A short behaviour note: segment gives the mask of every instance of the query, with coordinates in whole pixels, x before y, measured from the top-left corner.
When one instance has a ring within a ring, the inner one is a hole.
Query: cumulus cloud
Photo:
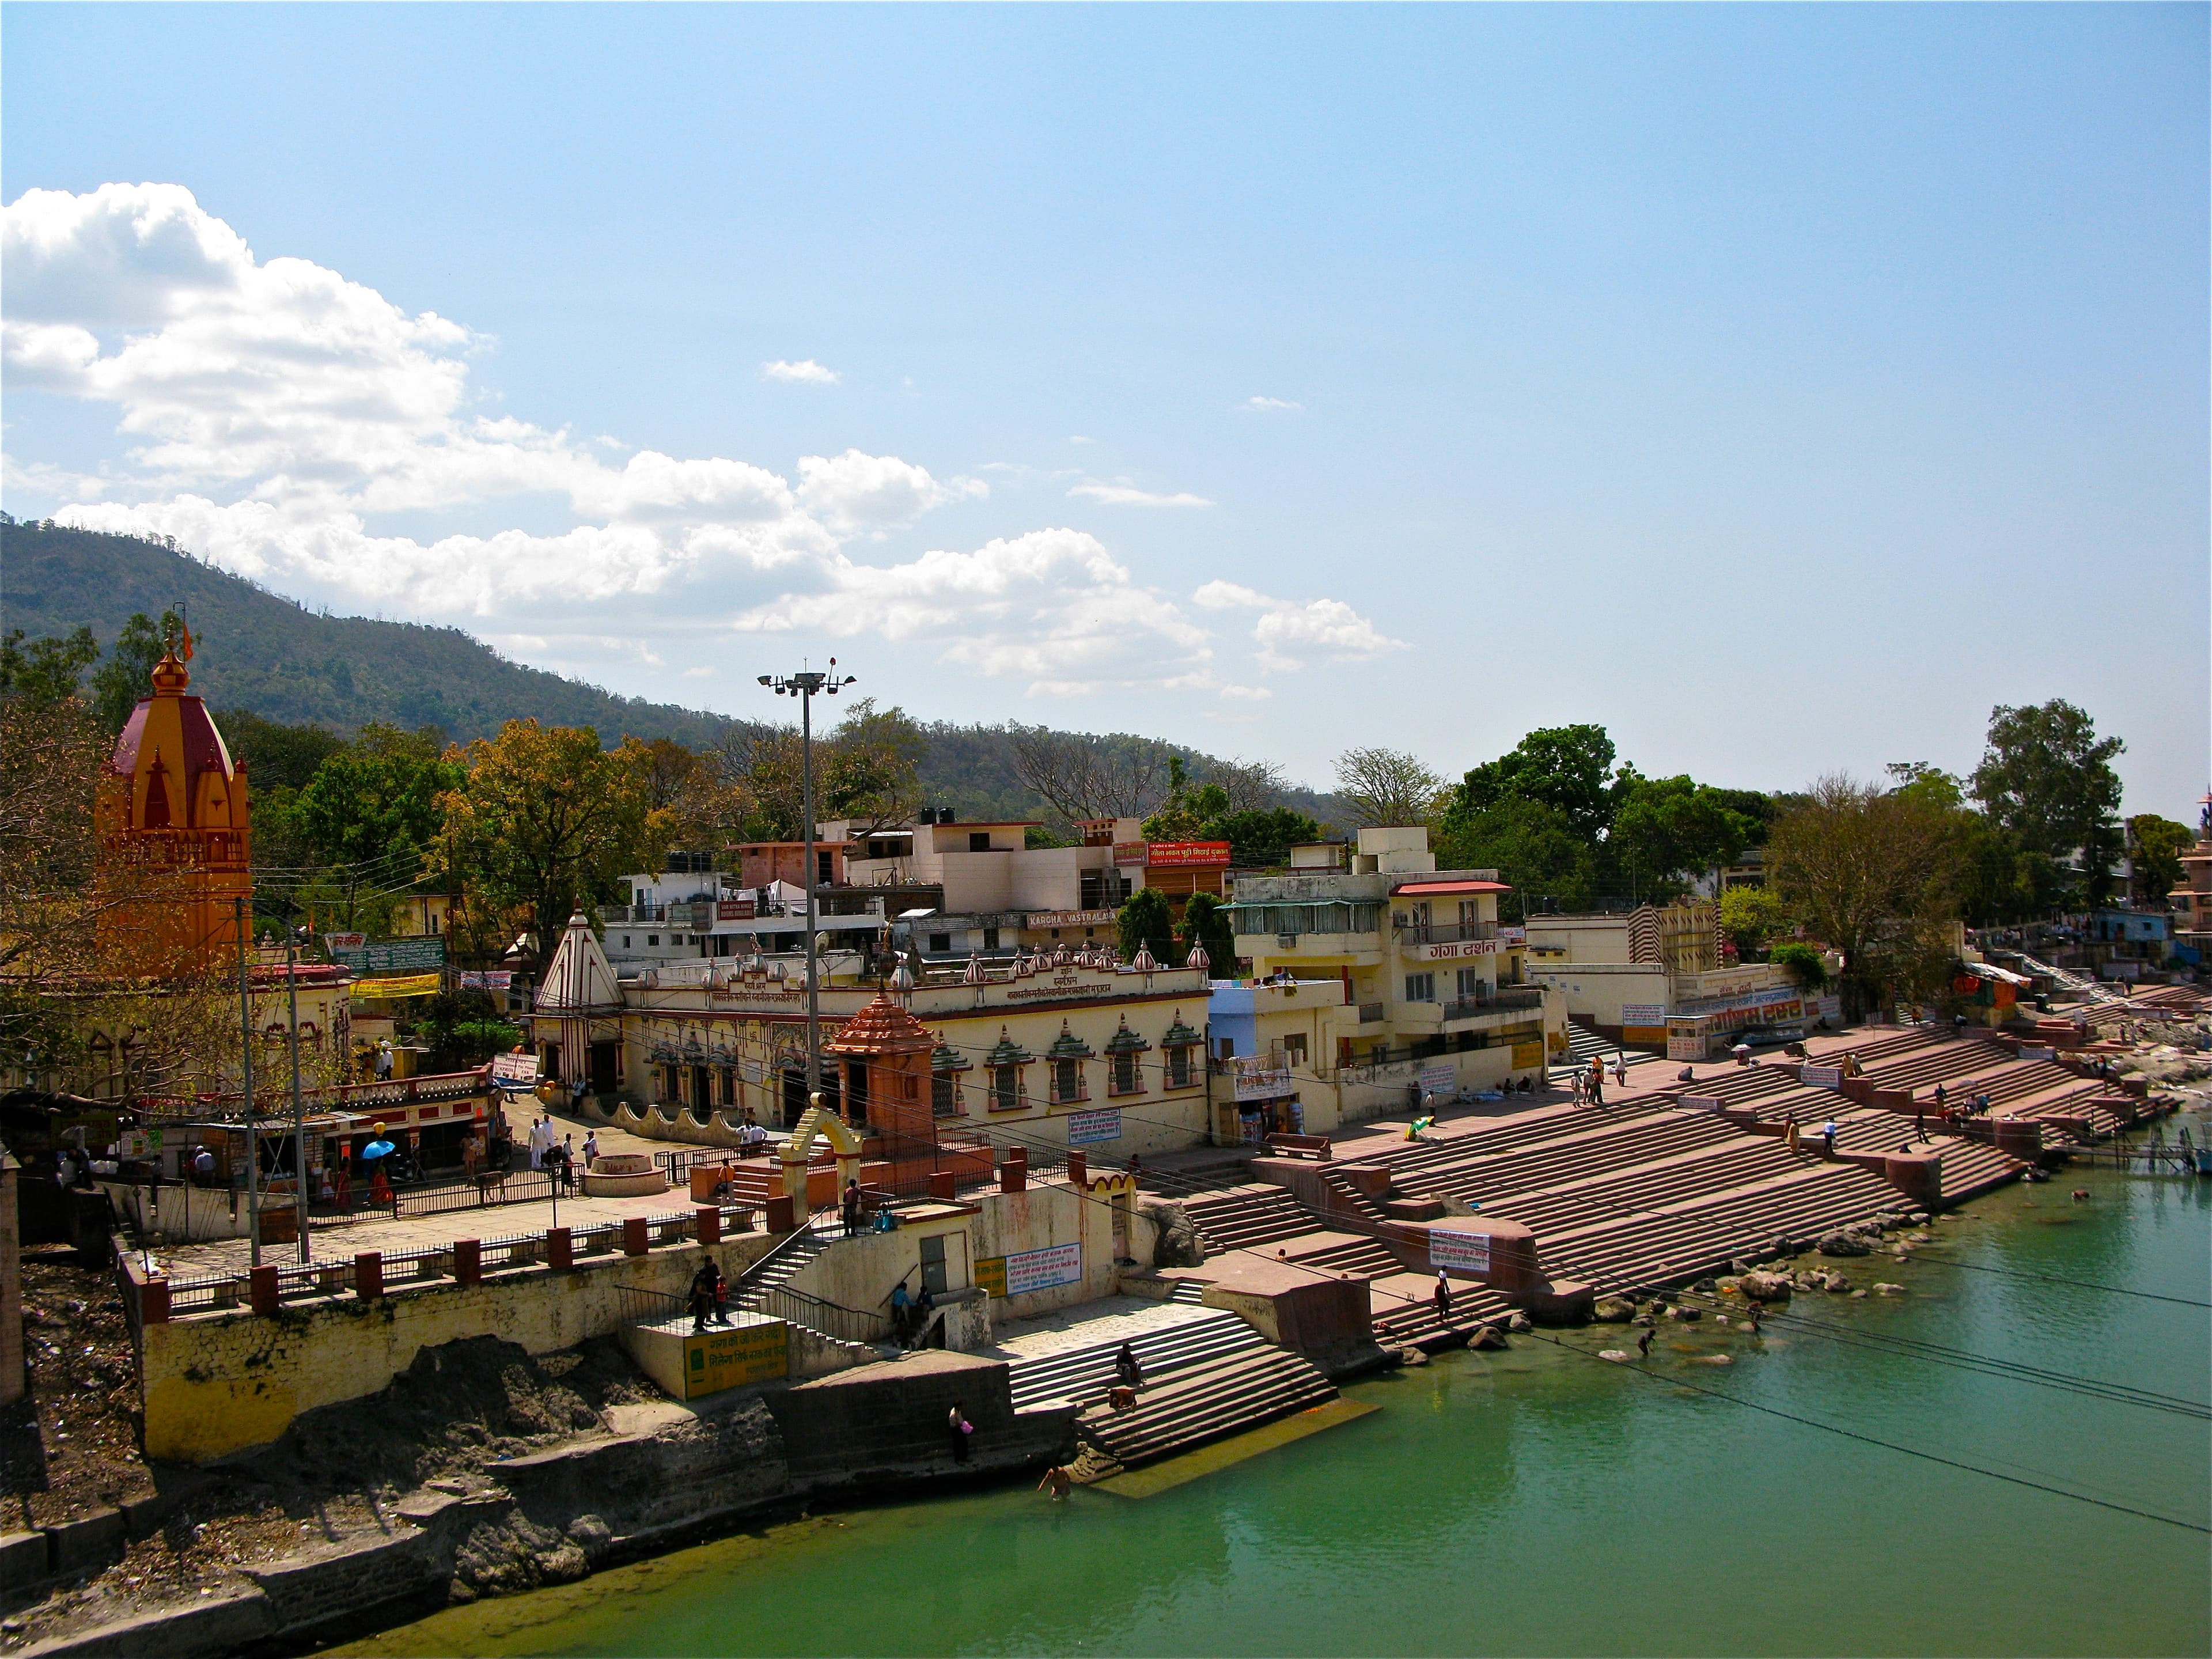
[[[244,238],[175,185],[110,185],[84,194],[31,190],[0,213],[0,355],[11,386],[113,406],[123,447],[94,473],[0,456],[7,488],[60,503],[51,516],[89,527],[167,536],[222,567],[287,592],[358,600],[386,614],[489,621],[507,648],[574,672],[626,660],[710,676],[709,648],[795,629],[903,641],[958,671],[1018,679],[1040,696],[1133,686],[1185,690],[1247,704],[1268,694],[1216,672],[1213,633],[1176,600],[1139,580],[1089,532],[1054,527],[873,563],[856,550],[948,504],[990,497],[983,481],[857,449],[800,458],[788,473],[736,458],[669,454],[502,412],[480,392],[472,371],[491,341],[435,312],[410,313],[370,289],[301,258],[258,258]],[[1297,605],[1209,583],[1199,609],[1255,609],[1261,665],[1281,665],[1293,649],[1353,657],[1395,646],[1337,601]],[[1100,505],[1211,506],[1206,498],[1089,480],[1070,493]],[[771,380],[833,384],[836,373],[810,359],[763,366]]]
[[[1276,411],[1296,412],[1303,410],[1304,406],[1301,403],[1261,395],[1254,395],[1244,401],[1240,407],[1247,410],[1255,412],[1270,412]]]
[[[777,360],[762,363],[763,378],[786,383],[836,384],[842,378],[840,374],[811,359],[794,361]]]
[[[1090,482],[1077,484],[1068,490],[1069,496],[1109,505],[1130,505],[1149,507],[1206,507],[1215,505],[1211,500],[1191,493],[1161,494],[1125,485]]]
[[[1288,671],[1302,668],[1312,655],[1319,654],[1340,662],[1368,659],[1408,647],[1388,635],[1341,600],[1322,599],[1303,603],[1275,598],[1243,586],[1216,579],[1202,586],[1193,595],[1194,603],[1208,611],[1247,610],[1259,612],[1252,631],[1261,664],[1270,670]]]

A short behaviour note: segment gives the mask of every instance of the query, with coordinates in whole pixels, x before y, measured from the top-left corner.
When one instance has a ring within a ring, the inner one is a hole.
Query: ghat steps
[[[1144,1389],[1133,1410],[1118,1412],[1105,1405],[1089,1407],[1076,1419],[1076,1432],[1092,1455],[1083,1460],[1082,1476],[1088,1480],[1177,1455],[1230,1434],[1240,1433],[1334,1399],[1339,1391],[1318,1370],[1299,1356],[1261,1342],[1254,1348],[1200,1363]]]

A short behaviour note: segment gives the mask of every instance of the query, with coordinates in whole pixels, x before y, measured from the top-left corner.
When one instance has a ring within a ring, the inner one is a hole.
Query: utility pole
[[[239,967],[242,1036],[241,1067],[243,1099],[245,1109],[252,1266],[261,1266],[258,1189],[258,1156],[256,1127],[258,1112],[255,1100],[252,1058],[255,1033],[251,1002],[248,962],[251,916],[246,900],[242,897],[234,900],[239,930]]]
[[[772,687],[776,694],[799,696],[802,705],[802,786],[805,848],[803,872],[805,896],[805,963],[807,1007],[806,1090],[811,1108],[820,1089],[820,1042],[817,928],[817,918],[815,815],[811,759],[811,698],[817,693],[834,696],[855,681],[855,677],[803,669],[797,674],[781,677],[762,675],[757,683]],[[830,670],[836,670],[836,659],[830,659]]]
[[[300,1062],[296,975],[297,930],[288,922],[286,939],[287,984],[289,1004],[289,1051],[295,1137],[295,1154],[299,1260],[303,1267],[312,1261],[308,1222],[307,1161],[305,1142],[305,1116]]]

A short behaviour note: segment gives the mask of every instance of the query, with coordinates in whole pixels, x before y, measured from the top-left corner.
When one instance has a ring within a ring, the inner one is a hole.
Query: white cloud
[[[0,356],[9,385],[114,406],[122,447],[93,472],[0,456],[8,489],[58,503],[51,516],[93,527],[167,536],[222,567],[292,593],[438,620],[489,619],[508,649],[573,672],[639,663],[706,678],[732,638],[803,629],[909,643],[964,674],[1017,679],[1041,696],[1144,685],[1251,704],[1268,693],[1216,674],[1214,635],[1179,602],[1139,580],[1086,532],[1052,527],[873,564],[854,550],[949,503],[990,497],[986,483],[856,448],[801,458],[790,475],[739,459],[644,451],[501,412],[472,374],[488,338],[435,313],[410,313],[371,289],[301,258],[258,259],[246,240],[175,185],[110,185],[83,195],[32,190],[0,213]],[[1214,582],[1199,592],[1200,609],[1255,609],[1260,665],[1283,666],[1294,649],[1355,657],[1395,646],[1336,600],[1299,605]],[[1206,507],[1206,497],[1026,471],[1098,505]],[[834,383],[836,374],[811,360],[765,365],[772,379]]]
[[[811,359],[794,361],[776,360],[763,363],[761,371],[763,378],[786,383],[836,384],[842,378],[840,374]]]
[[[1210,500],[1191,493],[1157,494],[1130,486],[1090,482],[1075,485],[1067,491],[1070,497],[1088,500],[1108,505],[1132,505],[1151,507],[1208,507],[1215,504]]]
[[[1261,665],[1273,671],[1292,671],[1304,666],[1307,657],[1316,653],[1338,661],[1365,660],[1408,646],[1388,635],[1341,600],[1325,599],[1304,603],[1278,599],[1245,586],[1217,579],[1202,586],[1193,595],[1194,603],[1206,610],[1249,610],[1259,612],[1253,632]]]
[[[1261,412],[1303,412],[1304,406],[1301,403],[1261,395],[1253,395],[1239,406],[1248,411]]]

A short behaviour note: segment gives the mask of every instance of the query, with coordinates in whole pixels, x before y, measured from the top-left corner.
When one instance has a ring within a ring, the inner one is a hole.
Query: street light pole
[[[305,1115],[299,1053],[299,1026],[296,981],[296,948],[298,930],[288,921],[286,939],[287,982],[289,1007],[289,1052],[295,1137],[295,1191],[299,1259],[303,1267],[312,1261],[308,1218],[307,1160],[305,1142]]]
[[[805,848],[802,872],[805,895],[805,941],[807,1002],[806,1091],[810,1108],[820,1089],[820,1047],[817,920],[816,826],[811,760],[811,707],[812,696],[817,693],[834,696],[855,681],[855,677],[803,669],[793,676],[758,676],[758,683],[771,687],[776,694],[799,696],[802,705],[802,787]],[[829,668],[834,672],[837,662],[832,657]]]
[[[247,1158],[249,1221],[251,1232],[251,1265],[261,1266],[261,1240],[259,1226],[258,1155],[256,1131],[257,1117],[252,1057],[255,1035],[250,994],[248,951],[251,917],[246,899],[234,900],[239,931],[239,964],[242,1034],[241,1069]]]

